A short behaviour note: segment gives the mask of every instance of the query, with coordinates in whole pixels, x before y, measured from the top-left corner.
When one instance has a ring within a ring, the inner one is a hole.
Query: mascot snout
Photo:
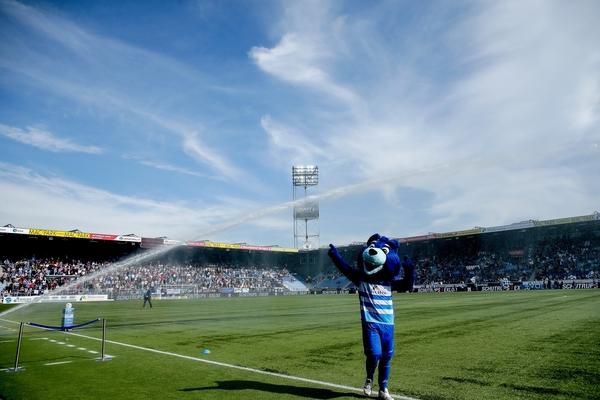
[[[368,247],[363,251],[362,256],[364,263],[364,272],[368,275],[375,274],[380,271],[385,263],[386,259],[386,254],[382,249],[373,247]]]

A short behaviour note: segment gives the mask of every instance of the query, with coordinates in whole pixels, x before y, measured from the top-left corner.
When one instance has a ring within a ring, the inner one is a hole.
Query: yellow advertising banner
[[[255,246],[243,244],[237,244],[217,242],[206,241],[204,242],[199,242],[191,245],[202,247],[217,248],[228,249],[251,250],[269,251],[278,252],[282,252],[297,253],[299,249],[282,247],[264,246]]]
[[[218,242],[214,242],[206,241],[208,242],[204,242],[204,247],[218,248],[231,249],[238,249],[242,246],[238,244],[233,244]]]
[[[84,239],[91,239],[91,233],[81,232],[62,231],[58,230],[34,229],[29,229],[29,234],[32,235],[48,236],[57,237],[77,238]]]
[[[434,235],[438,238],[447,238],[461,236],[473,235],[482,233],[482,229],[480,228],[472,228],[474,229],[469,229],[465,230],[450,232],[442,233],[438,233]]]
[[[271,246],[270,251],[277,252],[283,252],[294,253],[298,253],[299,251],[299,250],[295,248],[279,247],[272,247]]]

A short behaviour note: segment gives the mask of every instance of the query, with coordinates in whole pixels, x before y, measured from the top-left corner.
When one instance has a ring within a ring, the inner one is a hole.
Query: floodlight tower
[[[308,165],[303,166],[292,166],[293,199],[295,203],[293,212],[294,226],[294,247],[299,248],[299,238],[303,238],[302,248],[307,249],[314,247],[318,248],[319,244],[318,241],[319,235],[318,230],[319,208],[318,200],[308,198],[308,187],[318,186],[319,174],[318,166]],[[309,221],[316,221],[316,229],[309,233]],[[302,195],[301,187],[304,187],[303,196],[299,196],[298,191]]]

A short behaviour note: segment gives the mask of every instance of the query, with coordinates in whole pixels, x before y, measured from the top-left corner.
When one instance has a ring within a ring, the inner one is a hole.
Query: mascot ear
[[[380,239],[381,236],[377,233],[374,233],[367,241],[367,245],[368,247],[371,243],[376,241]]]
[[[397,253],[398,247],[399,249],[399,244],[397,240],[393,239],[388,241],[391,248],[395,250]]]

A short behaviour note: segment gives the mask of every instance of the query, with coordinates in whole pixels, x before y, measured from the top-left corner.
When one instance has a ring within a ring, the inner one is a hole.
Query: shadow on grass
[[[459,383],[469,383],[478,385],[483,386],[490,386],[491,384],[492,383],[486,381],[474,378],[456,377],[445,376],[441,378],[444,381],[451,381]]]
[[[540,386],[522,385],[504,383],[499,386],[504,387],[509,389],[541,395],[549,395],[556,396],[561,395],[565,396],[572,397],[576,396],[576,393],[555,388],[545,387]]]
[[[182,392],[187,392],[213,390],[223,390],[232,391],[251,390],[281,394],[288,394],[313,399],[333,399],[342,397],[365,398],[355,393],[345,393],[333,391],[329,389],[319,388],[301,387],[297,386],[273,384],[255,381],[241,380],[231,380],[227,381],[217,381],[217,386],[209,387],[186,388],[178,390]]]

